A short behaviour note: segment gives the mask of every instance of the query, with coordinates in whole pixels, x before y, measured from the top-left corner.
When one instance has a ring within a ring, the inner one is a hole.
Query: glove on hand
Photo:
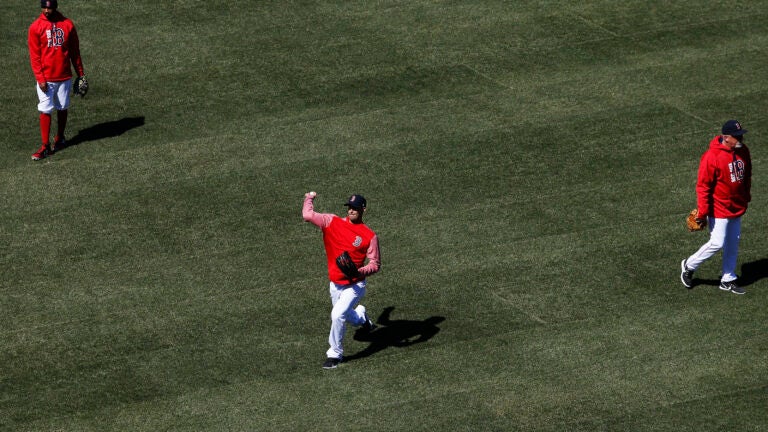
[[[345,275],[351,281],[356,278],[360,276],[356,264],[352,260],[348,252],[344,251],[343,253],[336,258],[336,264],[338,267]]]
[[[74,94],[84,97],[88,91],[89,87],[87,80],[85,76],[77,76],[73,84]]]
[[[693,232],[703,230],[706,226],[706,219],[698,219],[698,210],[694,209],[687,215],[686,220],[686,225],[689,231]]]

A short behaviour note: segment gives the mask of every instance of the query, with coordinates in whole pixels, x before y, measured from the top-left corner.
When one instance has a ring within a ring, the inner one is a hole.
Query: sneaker
[[[735,281],[729,281],[727,282],[721,282],[719,286],[720,289],[725,291],[729,291],[735,294],[745,294],[745,289],[737,285]]]
[[[361,330],[365,332],[370,332],[374,330],[377,326],[370,318],[366,312],[366,308],[362,305],[358,305],[355,309],[359,314],[363,315],[365,321],[360,327]]]
[[[694,270],[689,270],[686,265],[687,259],[684,259],[681,263],[681,280],[684,286],[689,289],[693,287],[693,278]]]
[[[322,368],[325,369],[333,369],[337,368],[340,363],[342,362],[342,358],[327,358],[325,362],[323,363]]]
[[[63,137],[56,137],[53,144],[50,149],[51,154],[52,153],[59,150],[63,149],[66,145],[66,139]]]
[[[48,150],[48,146],[47,144],[43,144],[37,152],[32,155],[32,160],[36,160],[34,161],[40,160],[48,156],[49,151]]]

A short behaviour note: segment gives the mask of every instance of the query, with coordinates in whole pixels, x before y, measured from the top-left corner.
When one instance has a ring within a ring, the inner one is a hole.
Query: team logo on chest
[[[356,236],[353,242],[353,246],[355,247],[359,247],[362,244],[363,240],[360,236]]]
[[[47,47],[60,47],[64,44],[65,34],[63,29],[59,28],[54,24],[51,29],[46,30],[46,36],[48,40]]]
[[[731,182],[733,183],[743,181],[744,177],[745,166],[743,160],[737,159],[732,162],[729,166]]]

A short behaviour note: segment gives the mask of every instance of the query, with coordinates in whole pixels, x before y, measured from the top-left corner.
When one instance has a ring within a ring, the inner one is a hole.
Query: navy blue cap
[[[354,194],[349,197],[348,201],[344,205],[352,208],[359,209],[366,209],[366,200],[363,196],[358,194]]]
[[[46,8],[57,9],[57,0],[41,0],[41,8]]]
[[[741,136],[749,131],[742,128],[741,124],[736,120],[729,120],[722,126],[722,134],[724,135],[737,136]]]

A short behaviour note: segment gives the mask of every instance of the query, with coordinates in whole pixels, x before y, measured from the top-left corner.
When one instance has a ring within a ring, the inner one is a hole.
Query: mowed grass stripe
[[[193,265],[198,267],[203,259],[214,259],[220,263],[232,261],[211,274],[223,277],[222,268],[237,274],[243,256],[253,255],[259,249],[269,249],[281,254],[279,244],[288,240],[298,241],[314,234],[313,230],[285,230],[278,221],[264,222],[269,226],[279,229],[277,237],[266,237],[263,224],[243,228],[245,234],[228,239],[211,237],[204,231],[229,226],[236,227],[239,214],[213,214],[215,224],[206,217],[198,218],[193,213],[193,219],[202,222],[184,223],[174,227],[176,219],[159,216],[167,206],[161,205],[157,211],[160,219],[156,227],[161,242],[156,244],[157,239],[135,239],[132,244],[125,238],[132,236],[131,232],[140,230],[131,220],[135,219],[131,212],[113,222],[96,220],[76,230],[67,230],[68,222],[62,223],[59,230],[52,230],[44,242],[50,245],[52,239],[66,249],[68,243],[74,247],[81,239],[106,235],[128,248],[91,249],[75,255],[72,249],[57,260],[58,265],[67,270],[71,286],[76,286],[78,280],[87,284],[93,270],[99,269],[113,280],[135,279],[141,285],[153,278],[184,281],[199,277],[200,271],[189,272]],[[413,246],[398,243],[400,239],[419,235],[428,240],[419,246],[450,246],[467,232],[475,232],[473,240],[462,239],[465,250],[479,250],[487,246],[497,245],[503,262],[507,242],[512,242],[509,247],[519,247],[521,240],[567,234],[577,238],[585,233],[605,232],[607,217],[612,215],[614,222],[609,229],[626,229],[628,225],[626,212],[633,211],[632,207],[619,207],[611,203],[620,202],[624,188],[618,187],[600,191],[588,189],[579,194],[545,194],[531,204],[518,197],[508,196],[477,201],[448,201],[452,209],[445,208],[439,212],[430,210],[431,218],[415,226],[393,225],[391,215],[382,221],[382,228],[399,256],[409,256]],[[552,199],[565,203],[574,208],[588,197],[599,195],[590,208],[594,215],[589,221],[577,220],[581,228],[573,230],[570,223],[571,216],[550,212],[538,203]],[[508,215],[521,220],[535,215],[535,222],[510,230],[505,221],[476,218],[475,214],[484,213],[493,208],[506,210]],[[154,244],[149,260],[140,260],[141,264],[110,268],[113,264],[109,257],[117,253],[123,262],[127,256],[137,257],[147,253],[141,245],[148,241],[147,246]],[[298,228],[303,225],[293,210],[282,210],[286,219],[291,218],[296,222],[287,224]],[[257,277],[253,275],[252,283],[262,284],[275,277],[274,270]],[[416,210],[404,209],[405,220],[416,216]],[[69,220],[78,219],[76,212],[70,210],[59,213],[73,216]],[[241,277],[236,285],[242,288],[250,281]],[[552,221],[563,221],[558,230],[553,230]],[[432,255],[447,262],[445,252]],[[108,279],[98,276],[99,284],[106,283]],[[72,208],[80,208],[80,203],[69,203]],[[143,206],[138,215],[149,210],[147,206]],[[148,270],[142,267],[150,262],[154,264]],[[395,258],[394,267],[404,262]],[[653,194],[656,187],[650,186],[648,193]],[[598,210],[597,205],[606,206],[606,210]],[[215,267],[204,265],[207,272]],[[114,200],[124,200],[124,196],[117,196]],[[306,257],[308,252],[302,252],[299,256]],[[44,283],[38,290],[47,289]],[[211,276],[203,279],[215,281]],[[258,267],[258,260],[251,265]],[[35,258],[31,256],[20,261]],[[236,281],[227,279],[230,284]]]
[[[151,298],[163,299],[160,303],[171,309],[192,301],[205,301],[254,290],[258,293],[264,292],[266,286],[294,290],[303,284],[310,285],[311,278],[295,283],[270,283],[277,276],[273,270],[243,268],[241,264],[248,264],[237,255],[249,256],[255,247],[246,245],[234,245],[230,248],[215,250],[205,256],[214,263],[194,270],[192,266],[203,264],[198,256],[179,268],[180,261],[165,253],[150,256],[148,261],[153,263],[158,267],[150,266],[149,272],[142,264],[109,270],[109,261],[99,258],[86,259],[81,265],[85,270],[69,269],[69,283],[56,289],[59,294],[48,294],[49,285],[41,281],[37,287],[29,285],[24,297],[11,296],[28,304],[17,311],[18,316],[11,321],[18,325],[21,320],[35,320],[34,310],[38,308],[38,296],[61,300],[68,299],[62,307],[75,299],[72,295],[83,296],[77,303],[90,304],[89,298],[98,288],[99,292],[92,305],[99,310],[110,302],[103,300],[105,294],[110,298],[120,298],[138,305]],[[611,247],[622,249],[615,233],[630,232],[636,224],[626,221],[617,225],[563,232],[552,232],[536,237],[525,237],[506,239],[502,236],[491,242],[479,238],[477,242],[466,245],[461,252],[450,249],[422,258],[407,258],[418,249],[406,243],[401,243],[400,238],[408,238],[408,234],[392,238],[393,249],[400,252],[391,264],[392,278],[410,280],[412,274],[422,274],[420,268],[442,269],[439,273],[444,275],[459,274],[479,265],[485,266],[506,265],[519,276],[516,283],[497,281],[503,286],[525,288],[531,286],[547,287],[536,278],[547,275],[552,283],[565,283],[564,287],[572,287],[590,283],[590,278],[578,283],[578,274],[568,274],[579,264],[580,258],[606,260],[605,252],[610,253],[602,244],[606,238],[614,239]],[[464,263],[457,265],[463,254],[472,255],[472,251],[485,250],[494,252],[493,258],[484,258],[482,263],[475,259],[465,259]],[[581,239],[579,250],[566,246],[585,236],[596,239],[591,248]],[[105,275],[94,278],[88,268],[104,263]],[[541,256],[555,244],[562,243],[563,247],[555,248],[561,253],[548,257]],[[651,262],[634,264],[651,269],[656,265]],[[114,282],[135,280],[135,282],[114,286]],[[416,228],[430,238],[429,231],[424,231],[427,226]],[[571,263],[563,267],[557,262],[568,259]],[[526,253],[509,254],[514,248]],[[651,238],[647,242],[654,245],[659,239]],[[670,284],[676,286],[676,278],[672,276]],[[66,261],[61,261],[65,268],[71,267]],[[440,263],[454,263],[448,268]],[[661,220],[674,220],[671,215]],[[433,227],[439,229],[443,224],[439,223]],[[84,288],[72,291],[77,285]],[[307,257],[310,252],[305,252],[301,257]],[[541,293],[546,299],[551,294]],[[460,230],[451,235],[460,235]],[[317,265],[320,274],[323,270]]]
[[[463,170],[509,163],[505,155],[514,148],[511,156],[515,161],[520,151],[531,152],[520,147],[520,139],[511,125],[502,129],[490,126],[490,118],[478,115],[478,124],[452,134],[434,124],[427,129],[419,128],[434,121],[447,123],[457,118],[449,116],[440,117],[435,111],[399,125],[400,135],[390,129],[406,116],[407,110],[395,113],[379,113],[360,122],[358,116],[269,131],[255,138],[243,135],[229,135],[170,143],[156,147],[124,147],[110,153],[114,157],[106,158],[90,149],[87,144],[65,150],[34,170],[23,168],[5,172],[9,183],[6,195],[10,200],[23,193],[28,194],[26,187],[35,187],[31,180],[41,174],[37,169],[41,169],[56,187],[50,190],[46,183],[37,185],[42,193],[66,196],[113,192],[150,185],[148,191],[158,191],[175,181],[183,182],[195,178],[202,179],[258,170],[267,172],[305,167],[313,162],[312,158],[349,157],[361,151],[378,153],[390,148],[406,150],[411,145],[429,145],[424,152],[405,153],[409,158],[406,162],[423,160],[426,154],[431,165],[444,164],[445,169],[457,164]],[[558,129],[544,132],[536,138],[549,147],[568,143],[579,148],[579,157],[592,156],[596,151],[583,148],[585,143],[599,139],[595,131],[584,131],[585,135]],[[624,126],[627,130],[618,137],[625,146],[639,141],[630,134],[643,133],[635,121]],[[566,151],[556,150],[536,155],[553,161]],[[82,179],[88,178],[107,175],[104,180],[90,187]],[[467,156],[486,158],[468,163],[457,158]],[[516,176],[525,165],[519,165],[508,173]],[[36,200],[33,204],[42,208],[47,203]],[[314,135],[318,128],[328,132],[322,135]],[[281,180],[290,180],[297,177],[285,175]],[[655,107],[651,105],[647,108],[650,116]],[[605,127],[615,122],[606,118]],[[369,159],[362,154],[355,159]],[[383,159],[379,164],[387,164],[389,160]],[[435,104],[431,109],[436,110],[441,106]],[[657,129],[653,134],[664,134]]]
[[[546,326],[530,331],[501,335],[491,340],[470,342],[481,346],[485,356],[474,363],[496,364],[495,374],[484,378],[484,368],[468,368],[462,352],[479,352],[462,345],[448,345],[435,349],[449,354],[428,357],[442,363],[436,364],[424,358],[405,364],[389,361],[387,365],[403,374],[402,379],[414,387],[422,387],[422,399],[435,402],[449,400],[451,394],[466,392],[493,395],[489,397],[472,396],[481,405],[498,405],[495,413],[521,426],[538,424],[541,414],[550,421],[567,423],[580,416],[573,414],[573,407],[581,406],[586,412],[595,408],[591,392],[600,393],[615,385],[615,407],[621,407],[626,394],[643,394],[642,400],[658,404],[675,403],[698,397],[705,389],[698,387],[688,389],[686,374],[706,376],[710,373],[749,382],[740,365],[729,364],[726,359],[746,361],[757,353],[751,348],[740,349],[724,355],[722,350],[736,346],[708,346],[692,336],[682,348],[678,337],[685,332],[680,323],[672,325],[652,319],[634,322],[630,318],[608,323],[570,323],[557,327]],[[457,384],[450,389],[416,385],[419,380],[429,380],[437,373],[449,376],[462,376],[469,385]],[[393,404],[395,409],[409,410],[418,398],[381,404],[381,410]],[[557,407],[571,406],[571,418],[565,417]],[[751,364],[745,367],[754,373],[761,370],[761,364]],[[693,321],[682,326],[696,327],[701,317],[694,317]],[[758,345],[760,336],[756,336],[746,347]],[[630,403],[623,406],[630,412],[638,407]],[[664,366],[657,369],[656,356],[660,356]],[[502,395],[509,395],[508,404],[504,404]],[[556,342],[551,339],[556,328]],[[643,358],[653,352],[653,358]],[[724,327],[720,333],[729,333]],[[625,347],[638,347],[627,351]],[[653,351],[658,347],[664,352]],[[531,417],[525,418],[526,410]],[[545,331],[548,337],[541,337]]]
[[[407,421],[417,411],[436,409],[435,405],[459,403],[466,398],[451,397],[465,393],[481,411],[478,415],[501,419],[514,419],[515,425],[535,427],[542,412],[546,412],[547,426],[564,425],[577,421],[597,420],[587,412],[595,408],[590,392],[600,393],[615,385],[617,403],[624,402],[626,380],[643,384],[633,390],[644,395],[643,399],[658,407],[660,397],[665,407],[701,398],[703,388],[684,388],[686,378],[670,382],[663,375],[692,371],[696,374],[730,374],[734,368],[724,367],[719,353],[724,347],[713,348],[691,339],[689,348],[679,351],[672,341],[653,341],[662,322],[643,322],[630,330],[639,341],[631,342],[615,335],[624,330],[609,330],[587,346],[578,346],[586,340],[573,334],[589,334],[595,330],[582,325],[575,328],[571,322],[560,337],[570,343],[552,343],[550,352],[538,333],[526,335],[519,333],[493,336],[495,348],[486,347],[486,363],[504,359],[502,363],[522,367],[523,371],[511,372],[505,367],[486,377],[482,368],[466,369],[459,353],[466,351],[468,347],[452,345],[430,350],[430,356],[415,359],[404,351],[389,353],[389,371],[400,375],[397,382],[382,382],[387,374],[374,365],[375,370],[355,368],[350,363],[338,371],[342,376],[334,379],[349,382],[366,381],[369,388],[390,388],[393,392],[388,400],[376,402],[377,412],[399,412],[405,415],[392,417],[397,421]],[[329,410],[317,401],[321,394],[309,387],[283,383],[279,388],[267,381],[258,380],[205,389],[205,400],[212,401],[227,399],[228,403],[250,412],[247,422],[271,421],[281,425],[305,425],[311,419],[319,424],[332,421],[329,416],[353,412],[369,416],[373,422],[382,417],[368,413],[363,407],[372,402],[369,396],[352,391],[340,393],[336,396],[345,408]],[[308,402],[302,415],[276,416],[269,405],[248,403],[249,396],[246,390],[257,383],[268,400],[280,401],[284,395],[292,394]],[[654,369],[648,359],[622,357],[631,354],[615,348],[626,343],[645,347],[649,344],[664,347],[669,364],[664,370]],[[184,411],[190,406],[172,397],[164,403],[162,398],[149,405],[141,403],[133,406],[150,417],[162,414],[165,410]],[[443,376],[471,374],[470,387],[456,383],[444,388],[446,381],[437,389],[431,377],[440,369]],[[564,417],[560,409],[573,403],[583,408],[585,416]],[[627,416],[648,408],[641,406],[626,405],[620,412]],[[530,374],[539,375],[544,364],[547,372],[545,379],[531,381]],[[667,328],[665,335],[676,342],[678,328]],[[739,358],[748,358],[755,353],[747,351],[734,354]],[[472,416],[469,411],[459,410],[458,417]],[[557,386],[557,399],[546,396]],[[510,344],[521,354],[509,356]],[[396,386],[398,382],[409,382],[408,389]],[[611,413],[599,418],[616,418],[617,411]],[[478,397],[478,393],[496,395],[492,397]],[[444,417],[438,414],[433,421],[440,422]],[[752,365],[749,370],[760,370],[760,365]],[[532,404],[539,408],[535,411],[527,411]],[[630,378],[634,374],[644,377],[639,380]],[[411,396],[397,397],[406,391]],[[319,374],[315,380],[326,381]],[[510,387],[516,390],[511,394],[507,391]],[[601,358],[598,367],[595,358]]]

